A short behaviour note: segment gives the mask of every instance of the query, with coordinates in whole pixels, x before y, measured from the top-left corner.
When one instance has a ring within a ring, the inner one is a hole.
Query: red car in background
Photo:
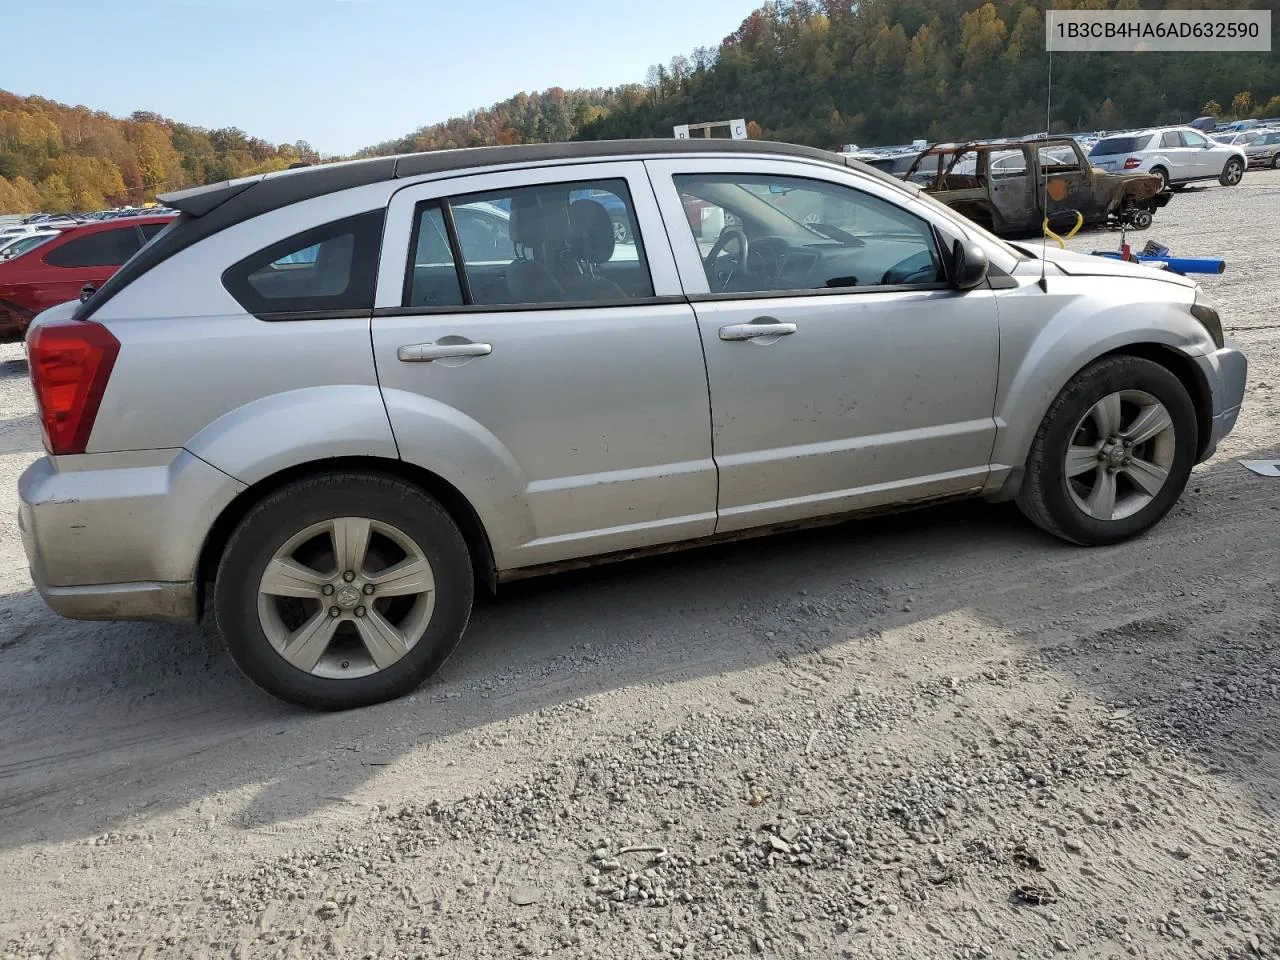
[[[0,262],[0,340],[21,339],[35,315],[50,307],[79,298],[85,285],[99,286],[174,218],[170,216],[143,216],[90,222],[64,230],[62,234],[9,261]]]

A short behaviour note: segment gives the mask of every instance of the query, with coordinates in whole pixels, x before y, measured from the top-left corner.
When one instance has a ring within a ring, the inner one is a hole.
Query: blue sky
[[[605,0],[476,0],[461,3],[420,0],[41,0],[4,4],[0,32],[0,88],[124,115],[141,108],[204,127],[234,126],[275,143],[305,139],[323,153],[346,153],[503,99],[522,90],[603,86],[643,81],[648,66],[702,45],[717,46],[762,0],[642,0],[628,4]]]

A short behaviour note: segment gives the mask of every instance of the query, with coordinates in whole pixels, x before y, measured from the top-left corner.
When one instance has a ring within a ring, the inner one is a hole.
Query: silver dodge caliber
[[[35,584],[52,609],[70,618],[193,620],[211,610],[234,659],[251,680],[282,699],[317,708],[354,708],[408,693],[439,668],[465,631],[476,587],[597,560],[960,495],[1012,500],[1042,529],[1079,545],[1109,544],[1146,532],[1172,508],[1193,469],[1234,426],[1245,389],[1246,358],[1224,339],[1217,310],[1192,281],[1100,257],[1010,246],[906,184],[834,153],[774,143],[658,140],[481,148],[365,160],[253,177],[161,197],[182,214],[90,298],[40,314],[26,340],[47,453],[22,475],[20,524]]]

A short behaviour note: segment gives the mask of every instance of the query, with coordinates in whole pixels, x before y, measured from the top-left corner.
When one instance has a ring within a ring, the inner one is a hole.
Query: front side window
[[[545,305],[626,301],[653,296],[652,281],[636,226],[635,212],[626,183],[620,179],[530,186],[426,202],[418,206],[412,244],[413,256],[404,299],[405,307],[432,307],[456,305]]]
[[[306,314],[334,312],[358,312],[372,310],[384,211],[378,210],[323,225],[276,243],[245,258],[224,272],[223,285],[247,311],[264,319],[302,319]]]
[[[1190,147],[1202,148],[1208,145],[1208,140],[1200,134],[1189,130],[1180,133],[1186,145]]]
[[[43,260],[51,266],[77,268],[120,266],[133,256],[142,247],[142,242],[134,227],[130,226],[97,232],[75,238],[49,251]]]
[[[937,284],[946,280],[932,229],[927,222],[892,203],[842,185],[794,177],[751,175],[699,175],[674,177],[712,294],[818,290]]]

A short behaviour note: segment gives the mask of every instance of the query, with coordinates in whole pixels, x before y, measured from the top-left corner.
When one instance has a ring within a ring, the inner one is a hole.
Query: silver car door
[[[1186,130],[1180,132],[1185,145],[1184,149],[1193,172],[1191,176],[1198,178],[1218,177],[1225,162],[1225,151],[1212,149],[1208,139],[1194,130]]]
[[[695,317],[682,292],[644,164],[634,161],[534,168],[419,183],[396,192],[388,207],[372,333],[378,375],[401,456],[448,479],[471,501],[488,531],[499,569],[525,567],[706,535],[713,531],[717,476],[711,454],[706,378]],[[616,242],[615,223],[628,224],[628,242]]]
[[[708,370],[715,456],[720,478],[718,532],[978,490],[986,477],[993,441],[999,331],[993,292],[987,287],[960,293],[939,279],[934,227],[923,205],[867,177],[805,162],[727,158],[647,160],[683,281],[696,310]],[[784,211],[814,207],[807,193],[823,197],[824,220],[805,226]],[[741,233],[747,235],[747,257],[741,258]]]

